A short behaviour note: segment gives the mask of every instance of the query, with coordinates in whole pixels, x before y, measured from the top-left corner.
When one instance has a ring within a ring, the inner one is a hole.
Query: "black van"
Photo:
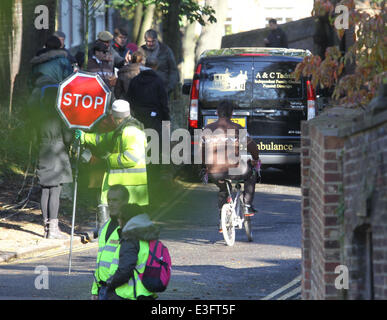
[[[250,48],[226,48],[206,51],[201,55],[196,67],[193,82],[183,85],[183,94],[190,94],[188,128],[193,138],[194,129],[201,129],[210,122],[217,121],[216,108],[219,101],[225,99],[231,100],[238,106],[234,111],[232,120],[238,123],[247,130],[249,134],[256,142],[260,151],[260,157],[264,165],[274,166],[300,163],[300,121],[313,117],[315,108],[315,94],[310,82],[305,79],[296,81],[292,74],[298,63],[302,61],[305,56],[311,54],[308,50],[275,48]],[[192,141],[193,146],[192,151],[196,150],[194,141]]]

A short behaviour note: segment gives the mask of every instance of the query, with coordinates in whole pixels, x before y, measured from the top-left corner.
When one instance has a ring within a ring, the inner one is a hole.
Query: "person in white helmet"
[[[114,185],[122,185],[126,187],[129,193],[129,203],[133,203],[142,206],[148,206],[149,204],[145,150],[147,145],[147,140],[141,122],[132,117],[130,111],[130,106],[127,101],[119,99],[114,101],[112,105],[112,113],[113,121],[116,125],[115,129],[107,133],[86,133],[78,129],[75,132],[75,138],[80,139],[81,144],[85,144],[93,146],[107,163],[107,169],[104,175],[101,191],[98,216],[98,226],[100,229],[109,218],[107,196],[109,188]]]

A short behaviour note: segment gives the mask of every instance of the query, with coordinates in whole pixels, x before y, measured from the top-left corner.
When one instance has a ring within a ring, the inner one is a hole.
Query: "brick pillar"
[[[341,264],[340,245],[339,239],[341,230],[336,210],[340,206],[342,178],[341,155],[344,144],[344,139],[337,136],[337,132],[327,127],[327,122],[317,119],[302,123],[302,138],[301,142],[302,154],[301,164],[302,174],[301,188],[302,192],[302,299],[335,299],[340,298],[340,292],[334,287],[334,281],[338,275],[334,273],[335,267]]]
[[[302,286],[301,284],[302,292],[302,298],[306,300],[310,299],[310,290],[311,286],[310,279],[311,264],[310,257],[310,221],[309,217],[310,205],[309,197],[310,179],[310,139],[308,122],[303,121],[301,125],[302,136],[301,141],[301,189],[302,195],[301,212],[302,234]]]

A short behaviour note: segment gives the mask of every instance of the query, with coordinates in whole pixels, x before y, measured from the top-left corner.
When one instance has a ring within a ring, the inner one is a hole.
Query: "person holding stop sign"
[[[107,170],[104,175],[101,191],[101,195],[98,213],[98,228],[100,229],[109,218],[109,214],[107,208],[107,194],[110,186],[120,184],[125,186],[129,193],[129,203],[134,203],[143,206],[149,205],[145,151],[147,144],[146,136],[141,123],[130,115],[130,106],[128,102],[124,100],[116,100],[112,105],[112,112],[113,120],[117,126],[113,131],[104,134],[94,133],[86,133],[78,129],[75,132],[75,138],[80,140],[80,144],[86,144],[91,145],[98,149],[101,154],[104,154],[103,158],[107,161]]]

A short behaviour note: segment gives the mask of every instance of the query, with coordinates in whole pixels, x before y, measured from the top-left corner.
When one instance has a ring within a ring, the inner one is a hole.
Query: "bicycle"
[[[228,246],[233,246],[235,242],[235,228],[241,229],[244,227],[248,241],[252,243],[253,239],[251,221],[251,216],[245,216],[243,213],[243,208],[244,204],[243,197],[241,190],[241,183],[244,181],[236,181],[235,190],[236,188],[235,198],[232,197],[232,180],[228,179],[224,179],[226,183],[228,192],[227,203],[222,206],[221,213],[221,224],[223,236],[225,241]]]
[[[225,241],[228,246],[233,246],[235,242],[235,228],[241,229],[244,227],[248,241],[252,243],[253,239],[251,221],[251,216],[246,216],[243,212],[244,205],[243,195],[241,191],[241,184],[245,180],[236,180],[235,190],[236,189],[235,197],[233,199],[232,192],[233,194],[232,185],[232,179],[225,179],[228,194],[227,197],[227,202],[222,206],[221,213],[221,223],[222,233]],[[261,164],[260,160],[257,167],[252,167],[253,173],[258,178],[258,182],[260,182],[261,176],[260,172]],[[208,184],[208,175],[206,169],[202,169],[200,174],[202,178],[201,178],[204,184]]]

